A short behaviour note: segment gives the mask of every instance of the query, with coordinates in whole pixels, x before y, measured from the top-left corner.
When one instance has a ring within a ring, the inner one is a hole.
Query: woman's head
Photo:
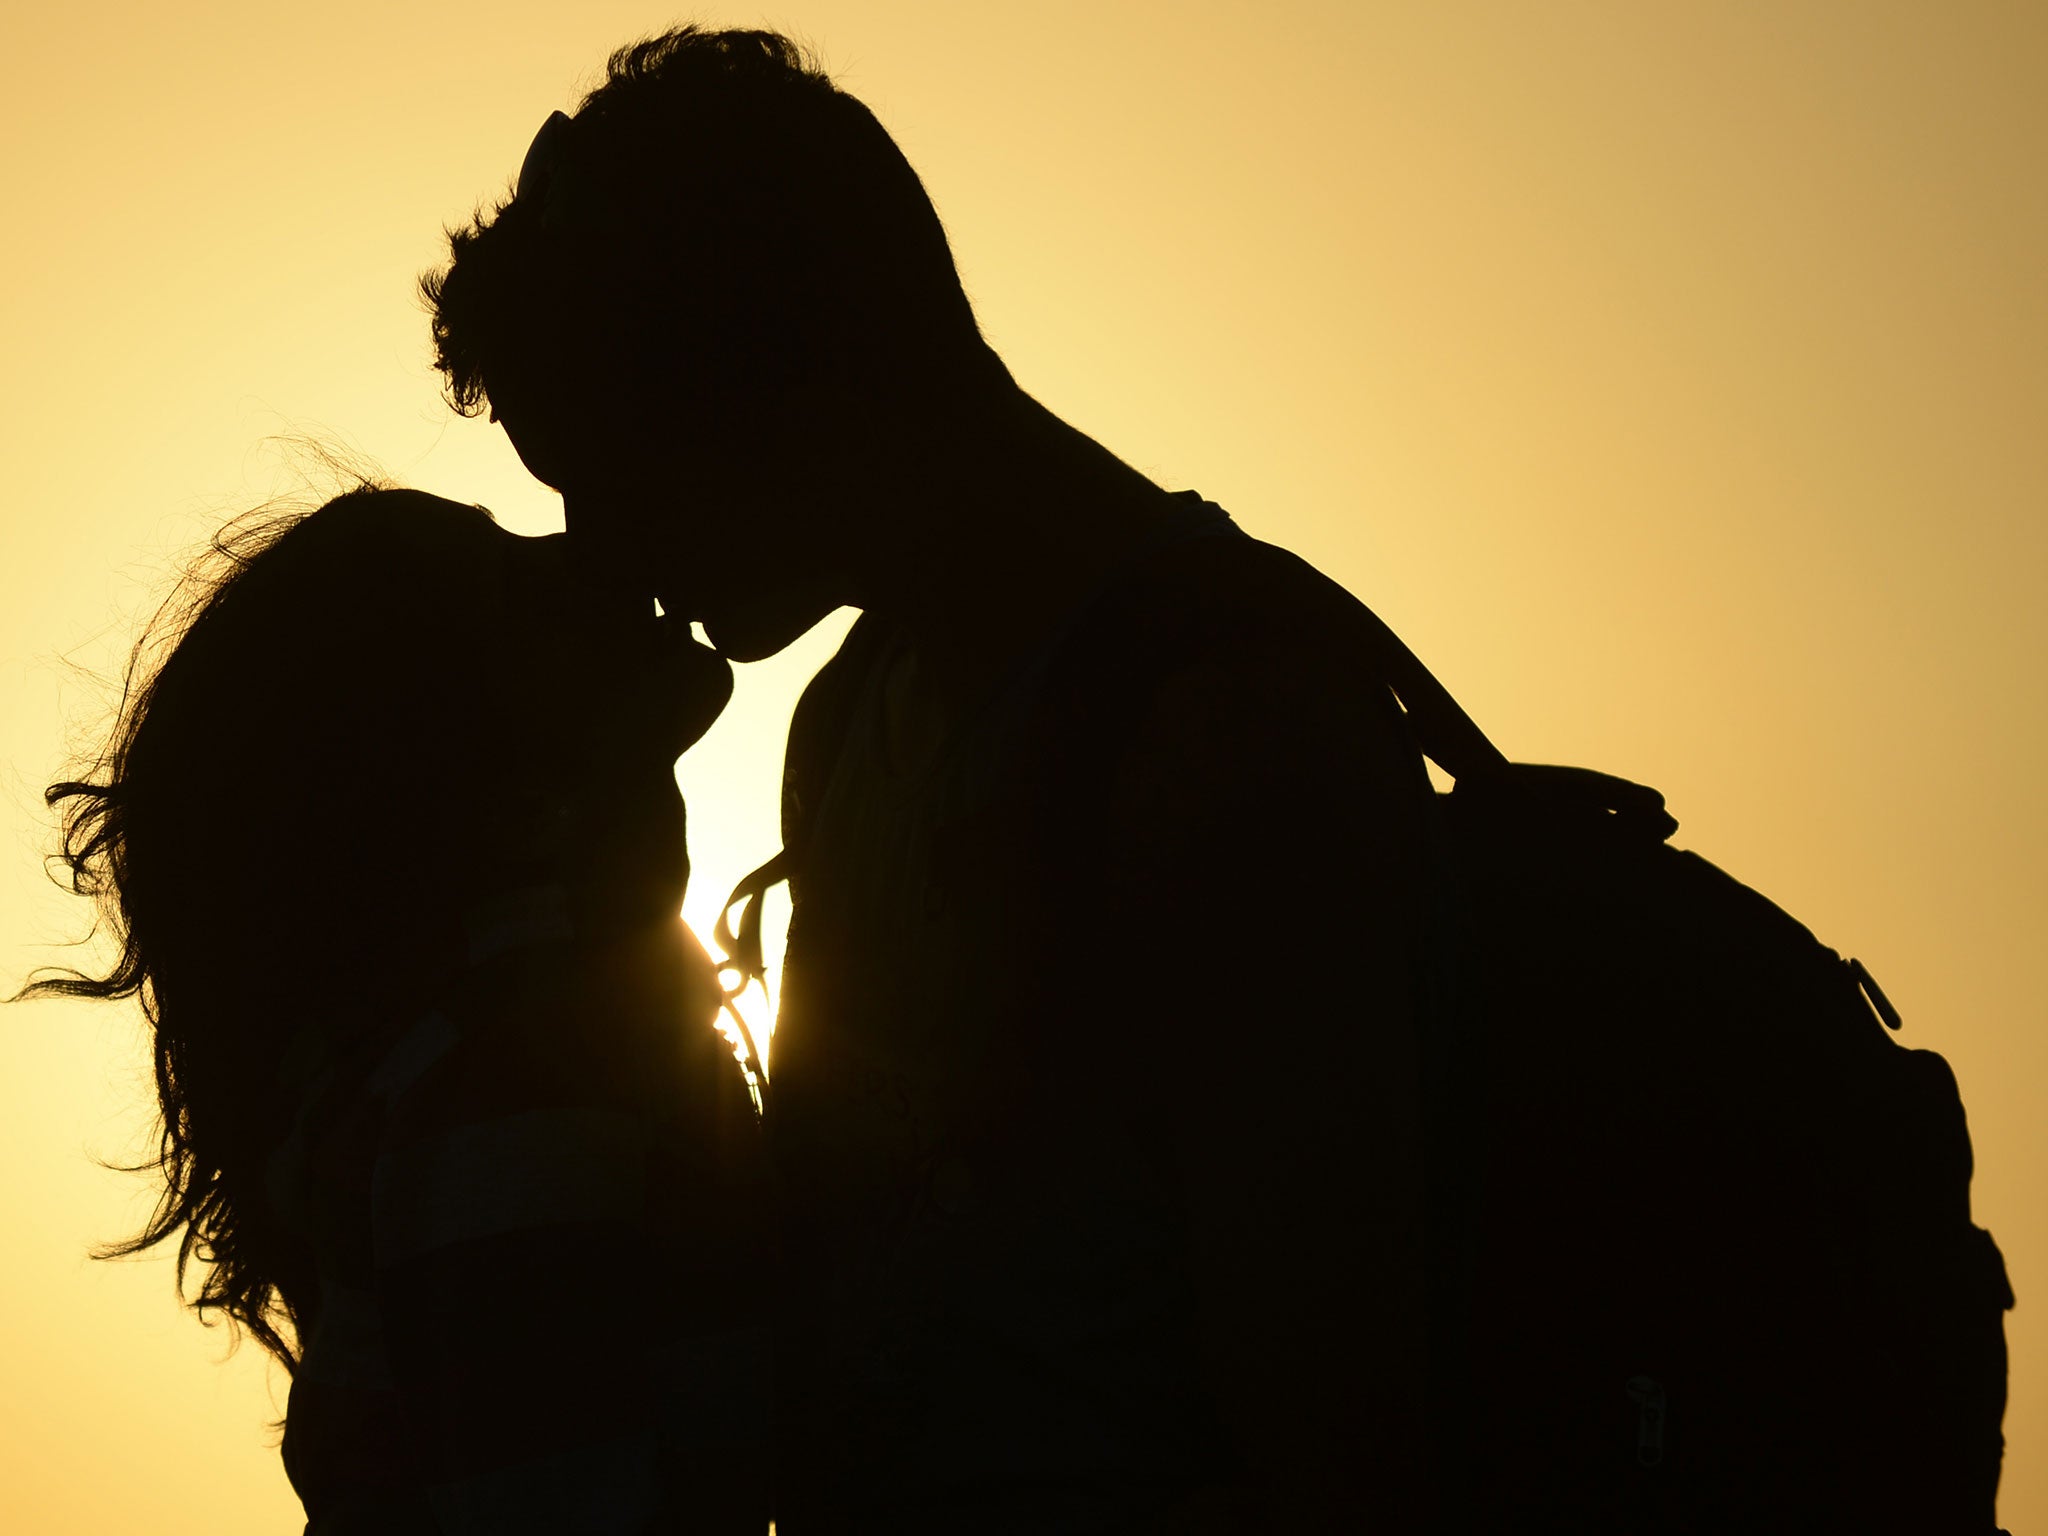
[[[283,1354],[272,1320],[278,1261],[256,1254],[253,1172],[282,1128],[274,1085],[277,1053],[294,1020],[313,1009],[381,1010],[449,965],[467,911],[509,886],[561,884],[584,921],[605,926],[674,919],[687,870],[672,762],[721,709],[731,681],[723,665],[642,609],[612,602],[577,578],[563,539],[517,539],[480,510],[413,492],[362,488],[302,516],[245,518],[220,534],[139,647],[112,742],[88,775],[53,786],[73,888],[97,899],[120,954],[106,975],[44,981],[34,989],[106,997],[139,994],[154,1027],[167,1197],[137,1247],[184,1229],[183,1255],[212,1263],[197,1304],[226,1311]]]

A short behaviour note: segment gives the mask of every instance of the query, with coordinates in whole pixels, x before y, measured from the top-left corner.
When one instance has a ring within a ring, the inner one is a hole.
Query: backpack
[[[1510,763],[1390,630],[1367,611],[1368,652],[1403,704],[1421,749],[1456,781],[1437,801],[1441,918],[1423,1046],[1436,1477],[1444,1531],[1618,1533],[1889,1531],[1992,1536],[2006,1387],[2003,1313],[2014,1302],[1997,1246],[1970,1218],[1971,1146],[1954,1076],[1941,1055],[1897,1043],[1902,1021],[1861,962],[1844,959],[1768,900],[1668,839],[1677,827],[1656,790],[1586,770]]]

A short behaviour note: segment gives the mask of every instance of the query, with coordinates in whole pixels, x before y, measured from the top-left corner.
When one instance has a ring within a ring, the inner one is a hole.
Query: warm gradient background
[[[1027,387],[1162,482],[1197,487],[1374,602],[1515,756],[1595,765],[1661,786],[1697,848],[1869,963],[1908,1017],[1908,1039],[1953,1061],[1974,1116],[1977,1213],[2003,1241],[2018,1288],[2004,1520],[2020,1531],[2048,1527],[2048,1222],[2043,1213],[2044,696],[2048,482],[2048,13],[2031,3],[1198,3],[951,4],[794,0],[705,19],[778,24],[806,36],[897,134],[937,200],[989,333]],[[509,178],[537,124],[589,82],[610,46],[675,18],[650,4],[142,5],[12,6],[0,55],[0,338],[0,550],[0,985],[15,985],[86,917],[42,882],[40,786],[104,722],[98,685],[176,556],[221,516],[295,483],[264,439],[297,430],[337,436],[410,484],[489,505],[518,530],[555,527],[559,511],[491,428],[440,406],[410,283],[437,255],[438,229]],[[0,1013],[0,1530],[224,1536],[298,1529],[270,1437],[282,1380],[175,1310],[166,1263],[89,1264],[86,1247],[137,1225],[145,1195],[92,1160],[141,1146],[150,1106],[137,1023],[120,1011],[41,1004]],[[684,764],[699,872],[693,915],[771,848],[782,721],[824,642],[743,673],[734,710]]]

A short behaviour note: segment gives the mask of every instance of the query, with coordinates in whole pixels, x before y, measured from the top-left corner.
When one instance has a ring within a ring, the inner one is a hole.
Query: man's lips
[[[705,611],[705,604],[681,589],[664,589],[657,597],[664,619],[675,624],[701,646],[706,645],[713,652],[723,654],[716,626]],[[701,632],[701,641],[695,637]]]
[[[693,604],[689,594],[678,588],[666,585],[656,586],[654,598],[665,616],[686,625],[699,620],[701,616],[693,610]]]

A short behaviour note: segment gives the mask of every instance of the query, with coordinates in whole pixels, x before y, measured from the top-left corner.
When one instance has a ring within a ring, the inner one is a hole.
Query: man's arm
[[[1291,657],[1264,655],[1187,669],[1156,693],[1115,776],[1113,888],[1133,942],[1127,952],[1163,1103],[1153,1106],[1174,1144],[1191,1234],[1204,1373],[1242,1464],[1242,1529],[1414,1529],[1423,1506],[1425,1345],[1418,1067],[1413,990],[1426,882],[1421,843],[1428,788],[1391,698],[1333,666],[1307,675]]]

